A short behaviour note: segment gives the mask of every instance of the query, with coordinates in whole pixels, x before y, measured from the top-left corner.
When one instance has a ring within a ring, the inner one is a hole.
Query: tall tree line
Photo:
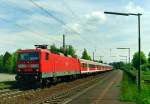
[[[17,56],[16,52],[11,54],[12,53],[7,52],[6,51],[4,55],[0,55],[0,72],[3,73],[1,72],[6,73],[15,73],[16,63]]]
[[[72,45],[67,45],[64,50],[63,47],[57,48],[59,47],[54,46],[56,45],[54,44],[50,46],[49,50],[54,53],[59,54],[57,53],[62,53],[67,56],[69,55],[76,58],[79,57],[76,55],[76,51]],[[84,49],[82,53],[81,59],[91,60],[91,56],[90,56],[85,48]]]
[[[77,57],[76,52],[73,46],[71,45],[67,45],[65,48],[65,49],[62,47],[59,48],[54,45],[56,44],[54,44],[50,46],[49,49],[52,53],[56,53],[57,54],[62,53],[66,56],[70,55],[71,56],[76,58]]]
[[[144,53],[145,52],[140,52],[141,61],[140,59],[141,63],[141,66],[140,64],[141,70],[145,71],[150,70],[150,53],[149,53],[147,58]],[[138,52],[137,52],[133,55],[132,64],[135,69],[138,69],[139,65],[138,63],[139,57],[138,56]]]

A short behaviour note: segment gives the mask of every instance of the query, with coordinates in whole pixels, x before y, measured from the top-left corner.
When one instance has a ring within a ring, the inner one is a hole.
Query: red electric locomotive
[[[53,78],[66,76],[80,74],[80,64],[79,59],[74,58],[52,53],[47,49],[45,48],[48,46],[38,45],[37,44],[36,49],[19,50],[18,52],[17,67],[17,71],[16,80],[21,81],[28,81],[26,82],[38,81],[43,83],[44,82],[49,82],[53,80]]]
[[[52,53],[47,49],[47,45],[36,45],[36,49],[32,49],[20,50],[18,51],[17,66],[16,70],[17,70],[16,80],[19,82],[39,82],[44,84],[47,83],[53,83],[54,79],[61,78],[61,79],[65,77],[65,78],[69,76],[74,76],[78,75],[79,76],[83,74],[99,72],[100,71],[108,70],[112,70],[112,67],[108,65],[95,62],[86,60],[69,57],[65,57],[67,56]]]

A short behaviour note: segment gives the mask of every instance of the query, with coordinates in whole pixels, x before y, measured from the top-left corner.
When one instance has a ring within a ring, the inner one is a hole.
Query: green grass
[[[150,82],[150,71],[142,71],[141,75],[142,73],[142,80],[149,80]]]
[[[0,89],[11,87],[14,83],[15,84],[16,81],[3,81],[5,82],[0,82]]]
[[[133,101],[137,103],[138,104],[150,104],[150,84],[148,84],[144,83],[143,79],[141,82],[141,92],[139,95],[137,88],[136,83],[134,83],[128,75],[124,72],[122,81],[121,86],[121,91],[120,100],[123,101]]]
[[[123,101],[128,101],[135,102],[137,97],[137,88],[134,83],[131,79],[132,78],[128,77],[127,73],[124,72],[123,75],[123,77],[121,85],[121,91],[120,100]]]
[[[140,94],[137,98],[137,104],[150,104],[150,85],[146,84],[143,82],[142,81],[141,92]]]
[[[142,71],[142,74],[146,75],[150,75],[150,71]]]

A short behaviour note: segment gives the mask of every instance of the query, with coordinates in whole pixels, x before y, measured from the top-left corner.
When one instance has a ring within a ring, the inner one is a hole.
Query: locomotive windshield
[[[25,52],[23,53],[19,53],[18,60],[38,60],[39,58],[39,53],[37,52]]]

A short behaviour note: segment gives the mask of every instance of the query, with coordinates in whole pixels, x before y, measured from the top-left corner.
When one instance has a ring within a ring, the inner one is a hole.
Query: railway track
[[[82,94],[99,83],[101,81],[102,81],[103,78],[108,79],[104,77],[108,76],[106,75],[108,74],[103,74],[105,75],[97,76],[98,77],[87,82],[83,83],[79,85],[66,90],[58,93],[56,93],[50,96],[45,98],[46,99],[38,100],[37,101],[32,103],[33,104],[66,104],[69,100],[70,97],[74,97],[78,96]]]
[[[33,89],[24,91],[16,90],[10,90],[0,91],[4,93],[1,94],[0,92],[0,104],[32,104],[30,103],[37,104],[57,104],[61,103],[65,101],[65,99],[70,98],[68,97],[73,96],[78,92],[82,91],[82,90],[87,88],[88,90],[89,86],[90,86],[99,81],[107,76],[109,72],[101,74],[100,75],[92,76],[86,78],[80,79],[73,81],[65,83],[61,83],[55,86],[49,87],[51,88],[47,88],[41,89],[42,88],[37,89]]]
[[[4,90],[0,90],[0,94],[6,92],[10,90],[11,89],[2,89]]]
[[[37,89],[35,90],[33,89],[25,91],[17,89],[11,89],[13,90],[9,89],[3,89],[5,90],[1,90],[0,93],[0,104],[6,104],[4,103],[13,104],[13,102],[10,102],[13,100],[11,99],[16,100],[17,97],[22,96],[23,96],[34,93],[36,91],[37,92],[41,90],[42,89]]]
[[[12,97],[17,95],[18,94],[22,92],[23,91],[15,90],[11,90],[13,91],[9,91],[2,94],[0,94],[0,99],[4,99],[2,100],[7,99],[8,99]]]

